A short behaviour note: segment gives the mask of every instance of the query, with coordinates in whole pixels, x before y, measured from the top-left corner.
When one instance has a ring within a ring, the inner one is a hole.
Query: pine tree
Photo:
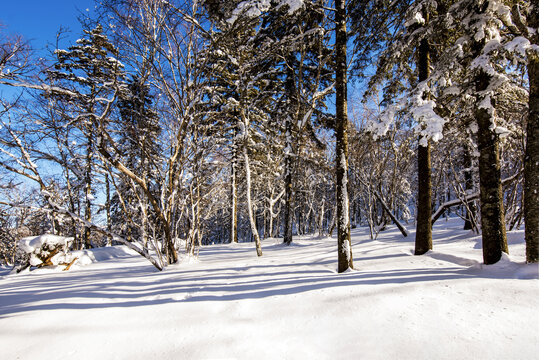
[[[232,156],[232,167],[231,176],[235,177],[231,182],[233,186],[231,190],[231,242],[237,237],[237,211],[236,181],[239,162],[242,162],[245,174],[246,194],[246,207],[251,233],[255,241],[258,256],[263,255],[254,213],[252,161],[262,144],[263,134],[269,131],[268,110],[273,101],[271,89],[276,88],[275,76],[271,67],[272,42],[257,36],[260,29],[260,19],[246,14],[244,9],[237,9],[227,14],[211,12],[214,8],[209,5],[210,13],[213,17],[218,31],[212,35],[213,45],[206,54],[212,57],[212,68],[207,70],[210,81],[212,105],[222,111],[216,117],[220,118],[220,128],[229,129],[226,135],[232,137],[229,142]]]
[[[95,134],[93,130],[93,122],[102,116],[108,105],[101,100],[112,95],[118,85],[118,81],[123,77],[123,65],[116,58],[118,51],[103,33],[103,27],[99,23],[93,30],[84,30],[85,37],[77,40],[77,44],[72,46],[67,50],[56,50],[57,60],[53,69],[47,73],[50,80],[61,85],[62,91],[51,91],[49,96],[65,102],[71,107],[76,125],[82,133],[85,139],[86,152],[84,162],[84,183],[85,221],[92,222],[92,214],[93,184],[94,166]],[[91,247],[90,228],[85,225],[82,242],[84,247]]]
[[[332,60],[327,45],[330,35],[325,23],[327,19],[323,9],[324,1],[303,2],[299,1],[275,6],[264,14],[260,36],[272,38],[279,56],[275,57],[273,67],[278,71],[284,87],[278,94],[278,101],[275,111],[269,116],[282,126],[280,136],[284,144],[283,178],[285,190],[283,208],[283,242],[289,245],[292,241],[292,235],[295,201],[294,183],[301,177],[302,148],[311,148],[314,152],[323,147],[315,134],[314,127],[320,124],[325,116],[322,105],[329,91],[331,74],[329,66]]]
[[[539,6],[531,2],[523,9],[517,1],[512,8],[512,18],[514,25],[511,29],[515,34],[521,36],[520,40],[527,40],[528,44],[522,41],[519,42],[525,44],[523,49],[516,49],[522,52],[524,50],[527,58],[527,67],[529,86],[528,105],[529,109],[526,133],[526,143],[524,172],[525,176],[524,199],[526,258],[528,263],[539,263],[539,55],[537,49],[539,45]]]
[[[149,94],[149,86],[143,83],[140,78],[135,76],[123,87],[119,97],[118,105],[120,116],[117,126],[118,140],[120,146],[119,151],[125,159],[125,164],[133,171],[148,180],[151,184],[155,183],[156,162],[161,156],[161,152],[159,138],[161,129],[158,120],[158,115],[152,107],[152,99]],[[148,241],[149,226],[156,227],[156,216],[150,207],[146,198],[137,187],[133,186],[131,181],[121,176],[116,184],[116,193],[112,198],[112,219],[115,227],[123,228],[121,234],[129,238],[137,238],[141,237],[144,244]],[[159,196],[157,189],[152,189],[155,197]],[[123,201],[119,200],[119,193],[122,193]]]

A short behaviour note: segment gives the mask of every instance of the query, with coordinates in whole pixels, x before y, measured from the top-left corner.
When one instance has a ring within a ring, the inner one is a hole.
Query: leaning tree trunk
[[[251,175],[250,171],[249,158],[246,145],[245,143],[243,150],[244,161],[246,176],[246,182],[247,204],[247,208],[250,224],[251,230],[256,246],[256,251],[258,256],[262,256],[262,251],[260,239],[254,217],[253,212],[253,206],[251,196]]]
[[[529,96],[529,112],[527,128],[527,138],[525,154],[524,175],[525,179],[524,196],[525,233],[526,247],[526,259],[528,263],[534,263],[539,262],[539,56],[537,51],[529,50],[528,55],[528,76],[530,85]],[[539,16],[537,11],[529,14],[528,24],[532,29],[537,29],[539,25]],[[539,44],[539,34],[537,30],[531,41],[535,44]]]
[[[347,106],[347,61],[346,57],[347,45],[346,14],[346,7],[345,0],[335,0],[336,11],[335,16],[336,27],[335,54],[335,72],[336,106],[335,131],[336,141],[336,184],[338,251],[338,272],[340,273],[353,268],[353,262],[350,231],[349,202],[347,186],[348,181],[347,177],[348,157],[348,144],[347,133],[348,129]]]
[[[432,228],[431,224],[432,204],[431,166],[431,147],[429,139],[420,139],[418,149],[418,189],[416,234],[414,255],[422,255],[432,249]],[[427,40],[423,39],[420,44],[418,50],[418,81],[426,81],[430,74],[430,46]],[[426,140],[426,147],[424,143],[422,140]]]
[[[493,264],[499,261],[503,252],[508,252],[504,217],[503,198],[499,152],[499,143],[498,136],[495,132],[493,124],[493,111],[492,101],[488,104],[483,104],[489,99],[483,99],[480,106],[476,108],[475,115],[478,125],[479,174],[480,178],[480,194],[481,220],[483,251],[483,259],[485,264]],[[492,77],[481,69],[476,77],[476,92],[481,93],[487,89]]]

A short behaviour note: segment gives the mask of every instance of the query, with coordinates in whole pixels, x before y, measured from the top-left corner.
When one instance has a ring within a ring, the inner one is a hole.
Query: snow
[[[425,20],[420,12],[416,12],[405,24],[406,27],[409,27],[415,24],[419,24],[420,25],[425,24]]]
[[[263,12],[265,12],[269,10],[271,6],[271,1],[267,0],[246,0],[239,3],[232,13],[232,16],[226,21],[230,24],[234,24],[239,17],[243,16],[247,18],[253,18],[261,16]],[[278,9],[286,5],[288,6],[288,14],[291,15],[304,6],[304,0],[279,0],[276,5],[277,10]]]
[[[388,131],[395,120],[395,115],[398,110],[400,110],[399,107],[400,104],[391,104],[382,112],[376,121],[369,121],[367,127],[367,131],[371,132],[374,139],[385,135]]]
[[[497,135],[501,138],[504,138],[510,135],[511,133],[512,132],[508,129],[504,127],[500,126],[496,126],[494,130]]]
[[[257,258],[253,243],[202,247],[198,262],[184,262],[159,272],[145,260],[123,247],[113,247],[91,250],[95,261],[65,272],[43,269],[7,276],[8,269],[0,268],[0,336],[1,359],[69,358],[74,359],[179,359],[273,359],[277,358],[296,359],[536,359],[539,352],[538,265],[524,265],[525,251],[523,229],[508,233],[510,255],[504,255],[496,265],[482,265],[481,237],[462,229],[461,219],[440,219],[433,228],[434,250],[422,256],[413,256],[413,235],[404,239],[395,227],[381,233],[377,240],[370,240],[366,227],[351,230],[355,270],[337,274],[336,238],[295,237],[292,246],[281,246],[282,239],[263,240],[264,256]]]
[[[304,3],[304,0],[281,0],[279,5],[276,7],[279,8],[286,5],[288,6],[288,14],[291,15],[303,7]]]
[[[32,236],[23,238],[19,241],[18,245],[20,249],[27,253],[31,253],[41,248],[45,244],[53,246],[61,245],[62,247],[66,247],[73,238],[68,238],[60,236],[49,234],[46,234],[38,236]]]
[[[507,51],[518,53],[520,56],[525,57],[526,55],[526,50],[530,49],[531,47],[529,40],[524,37],[520,36],[515,38],[504,46]]]
[[[486,94],[480,102],[479,101],[478,107],[479,109],[483,109],[487,110],[490,115],[493,115],[494,113],[494,107],[492,106],[492,102],[490,94]]]

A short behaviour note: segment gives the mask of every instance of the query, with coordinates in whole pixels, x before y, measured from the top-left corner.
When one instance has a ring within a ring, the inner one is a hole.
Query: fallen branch
[[[397,218],[396,218],[380,195],[377,191],[372,191],[375,196],[380,202],[383,208],[401,232],[404,237],[406,237],[410,234],[407,230]]]
[[[410,234],[407,230],[391,211],[382,197],[376,190],[371,190],[371,187],[367,184],[360,178],[359,177],[359,181],[366,187],[370,190],[379,201],[381,203],[382,207],[384,210],[389,216],[394,223],[398,228],[404,237],[406,237]]]
[[[462,198],[460,198],[448,201],[442,204],[432,216],[431,219],[431,226],[435,225],[434,224],[445,211],[447,209],[451,207],[465,203],[476,199],[480,197],[480,192],[477,192],[467,195]],[[520,172],[518,172],[513,175],[509,177],[502,180],[502,185],[504,185],[511,182],[519,176]]]
[[[73,264],[74,264],[77,259],[78,261],[78,258],[76,257],[68,263],[63,263],[60,265],[67,265],[66,268],[63,269],[63,271],[68,271]]]

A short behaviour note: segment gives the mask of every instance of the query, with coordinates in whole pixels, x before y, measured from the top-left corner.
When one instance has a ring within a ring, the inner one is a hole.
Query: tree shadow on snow
[[[290,295],[318,290],[355,286],[422,284],[430,282],[440,282],[458,279],[484,277],[500,278],[500,274],[492,274],[463,267],[396,269],[380,271],[353,271],[339,275],[330,269],[335,265],[334,259],[315,262],[298,262],[291,264],[271,264],[223,267],[211,269],[180,269],[159,273],[150,271],[150,266],[128,266],[121,268],[88,270],[82,273],[27,276],[19,277],[6,284],[0,283],[0,319],[24,312],[33,311],[67,309],[93,309],[123,307],[135,307],[187,302],[208,301],[233,301]],[[409,256],[405,254],[372,256],[370,260],[392,257]],[[445,261],[456,260],[445,257],[440,259]]]

